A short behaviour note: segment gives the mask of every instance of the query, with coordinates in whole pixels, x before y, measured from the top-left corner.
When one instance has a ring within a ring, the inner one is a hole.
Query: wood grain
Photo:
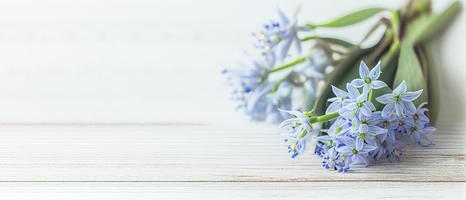
[[[438,200],[463,199],[466,197],[464,190],[466,183],[402,183],[396,182],[392,183],[382,182],[334,182],[330,183],[324,182],[302,183],[244,183],[219,182],[215,183],[20,183],[8,184],[0,183],[0,199],[59,199],[66,200],[111,199],[116,200],[129,199],[133,200],[166,199],[278,199],[346,199],[370,200],[377,199],[407,199],[411,200],[416,199],[434,199]]]
[[[389,163],[380,163],[367,168],[355,168],[352,173],[342,174],[320,168],[320,159],[310,153],[303,157],[294,160],[289,157],[275,126],[263,126],[236,127],[193,125],[191,126],[29,126],[0,126],[0,140],[5,144],[0,147],[0,181],[61,181],[65,182],[84,181],[110,181],[199,182],[322,182],[335,181],[428,182],[466,182],[466,156],[465,152],[466,134],[463,128],[441,128],[432,138],[436,145],[430,148],[408,147],[401,162]]]

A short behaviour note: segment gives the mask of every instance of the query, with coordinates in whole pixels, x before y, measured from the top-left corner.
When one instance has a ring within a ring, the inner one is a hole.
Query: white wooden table
[[[290,14],[299,3],[303,6],[299,19],[325,20],[347,11],[370,5],[383,5],[394,8],[405,1],[344,1],[328,0],[324,2],[294,1],[191,1],[40,1],[0,1],[0,199],[258,199],[370,199],[381,198],[404,199],[466,199],[466,116],[465,64],[466,41],[463,36],[466,31],[465,17],[462,13],[448,31],[439,38],[437,60],[440,65],[442,96],[440,119],[433,140],[436,145],[429,148],[408,148],[400,163],[382,163],[343,174],[323,170],[320,165],[320,159],[310,153],[302,158],[291,160],[275,126],[248,122],[241,114],[234,111],[220,70],[242,57],[241,50],[249,45],[252,39],[250,33],[257,29],[259,23],[274,16],[274,8],[277,4]],[[370,21],[351,29],[344,29],[334,34],[358,41],[360,31],[370,25]]]

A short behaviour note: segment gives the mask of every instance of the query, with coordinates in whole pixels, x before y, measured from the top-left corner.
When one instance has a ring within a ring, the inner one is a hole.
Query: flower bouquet
[[[238,102],[238,109],[242,110],[252,119],[258,121],[281,122],[280,127],[285,128],[284,139],[288,146],[292,159],[309,149],[322,158],[323,168],[347,173],[352,166],[366,166],[375,161],[386,159],[392,161],[399,160],[405,146],[412,144],[430,146],[433,142],[427,137],[435,131],[434,125],[438,112],[439,90],[437,86],[436,68],[434,62],[432,39],[444,29],[460,10],[460,3],[456,0],[444,10],[438,13],[432,11],[431,0],[411,0],[402,9],[392,10],[381,8],[367,8],[343,16],[329,22],[300,24],[295,17],[289,17],[278,9],[278,19],[265,24],[259,32],[252,35],[257,39],[255,44],[260,56],[236,68],[228,68],[223,71],[232,90],[232,99]],[[376,23],[363,36],[363,40],[356,44],[339,38],[316,34],[316,30],[323,28],[330,29],[353,25],[370,18],[377,18]]]

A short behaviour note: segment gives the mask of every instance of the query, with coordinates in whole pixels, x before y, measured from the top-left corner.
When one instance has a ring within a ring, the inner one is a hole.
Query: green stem
[[[341,39],[329,37],[311,36],[307,36],[302,38],[301,37],[300,41],[303,42],[311,40],[320,40],[325,42],[328,43],[332,44],[337,45],[348,48],[353,46],[355,45],[351,43]]]
[[[313,117],[310,118],[309,123],[313,124],[314,123],[320,123],[329,121],[334,119],[338,117],[340,112],[336,111],[325,115],[324,115]]]
[[[393,42],[390,48],[387,53],[382,60],[382,66],[386,66],[397,53],[398,55],[398,53],[400,49],[400,30],[399,17],[398,12],[394,11],[393,13],[392,11],[392,18],[391,18],[393,30]]]
[[[394,34],[394,38],[399,40],[400,32],[400,26],[399,15],[398,11],[393,11],[391,17],[392,26]]]
[[[387,53],[382,60],[382,66],[386,66],[395,55],[399,52],[400,48],[400,43],[399,38],[397,38],[395,37],[392,45]]]
[[[278,90],[279,86],[286,80],[288,79],[288,75],[284,77],[275,83],[271,89],[271,92],[274,93]]]
[[[307,57],[299,57],[294,60],[288,63],[281,66],[276,67],[268,71],[270,72],[267,73],[271,73],[283,70],[294,66],[298,64],[306,61]]]
[[[371,89],[368,95],[368,101],[371,102],[373,97],[373,90]]]

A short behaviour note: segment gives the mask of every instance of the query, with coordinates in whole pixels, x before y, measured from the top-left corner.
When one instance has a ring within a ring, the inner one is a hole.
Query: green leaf
[[[382,72],[379,78],[379,80],[384,81],[390,87],[393,83],[394,76],[398,65],[399,51],[399,44],[396,42],[394,42],[388,51],[385,55],[383,55],[381,63],[381,70]],[[374,94],[373,92],[374,97],[377,97],[387,93],[391,93],[392,89],[388,87],[385,87],[380,89],[374,90]],[[384,104],[382,104],[377,101],[373,97],[372,102],[378,110],[381,110],[384,106]]]
[[[455,1],[447,8],[439,14],[430,15],[424,22],[420,22],[423,20],[419,20],[416,28],[414,28],[410,31],[414,31],[412,38],[414,41],[416,43],[428,40],[435,36],[446,29],[446,28],[453,20],[461,10],[461,4],[459,1]]]
[[[398,62],[398,67],[395,75],[395,79],[392,87],[394,88],[398,86],[402,81],[406,81],[408,87],[408,91],[416,91],[421,89],[423,90],[422,94],[414,103],[418,105],[423,102],[428,102],[428,93],[426,81],[423,75],[421,65],[414,50],[414,47],[412,43],[408,41],[402,41],[400,49],[400,54]]]
[[[438,75],[437,74],[437,69],[435,65],[434,55],[433,48],[433,42],[429,42],[427,43],[422,45],[422,47],[425,51],[428,65],[427,68],[428,70],[427,85],[429,92],[429,100],[428,105],[429,111],[428,113],[430,117],[432,125],[436,126],[435,125],[438,116],[439,110],[440,92]]]
[[[361,61],[365,61],[367,64],[372,65],[376,64],[380,58],[383,50],[389,46],[391,42],[391,38],[385,36],[384,39],[379,41],[377,44],[369,48],[363,49],[356,47],[354,49],[347,57],[343,58],[335,68],[333,72],[327,76],[328,78],[326,81],[327,84],[324,88],[321,95],[318,97],[316,105],[314,109],[315,113],[319,115],[324,114],[327,106],[327,99],[333,97],[333,93],[331,87],[333,85],[341,89],[345,89],[348,82],[359,76],[358,70]]]
[[[361,59],[353,64],[354,66],[346,70],[342,74],[334,84],[336,86],[340,88],[345,88],[347,83],[351,82],[354,79],[359,77],[359,70],[360,62],[363,61],[368,65],[373,67],[382,59],[382,55],[386,52],[392,42],[393,35],[391,31],[387,31],[384,36],[383,40],[379,41],[377,45],[369,49],[372,49],[360,58]],[[382,66],[382,70],[391,71],[387,68],[389,65],[385,66]],[[390,75],[388,74],[382,73],[381,78],[385,75]]]
[[[362,57],[370,51],[370,50],[357,48],[353,51],[346,57],[342,59],[336,67],[334,71],[327,76],[326,84],[321,94],[318,98],[315,106],[314,111],[316,115],[320,115],[325,114],[327,103],[328,98],[332,97],[331,85],[335,85],[339,83],[340,78],[349,70],[356,64],[354,63],[359,63]]]
[[[408,90],[416,90],[423,89],[423,94],[414,103],[418,105],[423,102],[428,102],[428,100],[435,100],[436,97],[429,93],[427,80],[434,69],[427,71],[429,66],[431,63],[423,68],[415,51],[415,48],[418,43],[429,39],[433,37],[443,30],[444,30],[446,26],[456,15],[459,12],[461,5],[457,0],[446,9],[441,14],[421,15],[406,26],[405,35],[401,44],[400,54],[397,71],[393,85],[394,88],[404,80],[407,82]],[[437,107],[437,103],[435,103]]]
[[[381,12],[387,10],[383,8],[368,8],[366,9],[360,10],[343,16],[336,19],[332,21],[327,22],[318,24],[308,24],[307,26],[311,28],[320,27],[341,27],[351,25],[365,20]]]

